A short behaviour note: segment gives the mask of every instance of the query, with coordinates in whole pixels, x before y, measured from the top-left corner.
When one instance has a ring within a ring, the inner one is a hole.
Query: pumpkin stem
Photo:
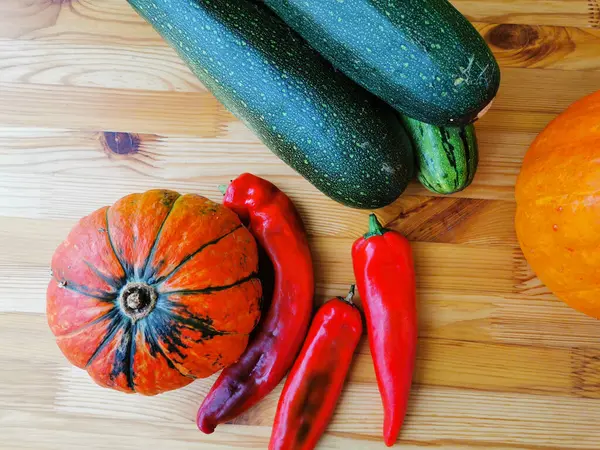
[[[155,307],[157,299],[157,293],[155,289],[148,284],[136,282],[137,283],[128,283],[123,289],[119,297],[119,304],[123,313],[130,318],[134,322],[147,316]]]
[[[140,297],[140,293],[138,292],[133,292],[132,294],[127,297],[126,302],[127,307],[134,310],[139,308],[142,303],[142,299]]]

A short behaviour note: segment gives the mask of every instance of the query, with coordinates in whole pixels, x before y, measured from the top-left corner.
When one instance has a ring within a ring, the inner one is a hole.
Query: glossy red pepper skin
[[[324,304],[316,313],[301,351],[287,379],[279,401],[269,447],[269,450],[310,450],[314,449],[325,430],[333,414],[362,332],[362,319],[359,311],[350,301],[353,291],[347,299],[335,298]]]
[[[207,434],[212,433],[217,425],[235,418],[262,399],[276,387],[292,365],[305,338],[312,313],[314,292],[314,277],[312,260],[303,223],[292,201],[272,183],[251,174],[243,174],[231,183],[225,192],[224,205],[235,211],[246,224],[272,261],[275,273],[274,293],[269,310],[250,344],[237,362],[223,370],[200,407],[197,417],[197,424],[200,430]]]
[[[391,446],[395,443],[405,418],[415,363],[417,340],[416,283],[412,251],[409,241],[398,232],[382,228],[375,215],[370,215],[370,232],[355,242],[352,251],[354,271],[366,318],[369,343],[374,363],[377,381],[384,408],[384,439],[387,446]]]

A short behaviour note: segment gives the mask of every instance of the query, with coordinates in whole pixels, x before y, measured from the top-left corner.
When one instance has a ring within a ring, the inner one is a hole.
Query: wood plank
[[[514,249],[460,246],[445,244],[421,242],[414,242],[413,247],[417,269],[419,286],[424,289],[439,289],[448,293],[465,294],[515,294],[513,272],[516,258]],[[36,240],[32,237],[29,243],[22,242],[25,246],[18,248],[11,244],[0,256],[1,270],[7,279],[2,285],[2,289],[20,291],[20,295],[25,295],[28,282],[35,273],[48,281],[31,283],[31,290],[38,285],[41,290],[49,280],[48,266],[54,250],[67,235],[59,234],[38,250],[35,246]],[[317,282],[321,286],[340,285],[349,286],[355,280],[351,265],[347,263],[350,257],[350,250],[354,239],[318,236],[311,239]],[[31,272],[20,272],[21,264],[25,264]],[[11,301],[12,296],[0,300],[0,304]],[[11,257],[14,253],[19,254],[16,259]]]
[[[563,399],[556,401],[556,397],[482,392],[440,388],[417,388],[413,390],[412,400],[402,438],[413,445],[442,445],[447,442],[506,447],[515,444],[518,448],[575,449],[594,449],[600,433],[594,422],[600,415],[600,401],[593,399]],[[82,372],[63,374],[63,388],[56,393],[55,410],[51,414],[26,410],[17,406],[9,412],[1,412],[0,423],[10,429],[22,429],[25,419],[43,430],[44,421],[54,417],[53,426],[60,428],[59,421],[75,418],[82,421],[80,427],[74,425],[78,422],[69,421],[70,430],[86,430],[119,435],[140,432],[146,424],[166,432],[189,430],[191,442],[203,442],[207,438],[194,429],[195,405],[189,404],[181,397],[171,398],[186,393],[185,399],[195,398],[200,400],[206,391],[205,382],[200,381],[175,393],[168,393],[156,398],[131,397],[106,392],[101,388],[89,385]],[[380,441],[382,414],[377,387],[372,384],[351,384],[345,391],[328,430],[332,435],[361,440]],[[268,434],[280,391],[280,387],[263,401],[234,422],[237,426],[222,425],[210,439],[222,439],[239,428],[257,431],[263,426]],[[104,428],[100,424],[116,419],[122,424],[127,424],[125,432],[123,426]],[[79,409],[68,401],[75,401],[86,408]],[[186,421],[179,419],[179,414],[184,414]],[[121,411],[120,415],[114,416],[115,410]],[[86,403],[80,403],[84,396]]]
[[[108,45],[102,42],[95,44],[87,44],[76,41],[68,42],[45,40],[0,39],[0,78],[4,82],[121,89],[194,92],[206,89],[173,50],[166,45],[133,46],[128,43],[120,45]]]
[[[22,38],[18,39],[0,39],[0,78],[5,82],[122,89],[195,92],[204,90],[203,86],[171,48],[160,39],[144,45],[129,41],[118,43],[111,42],[109,37],[98,36],[98,42],[88,42],[75,39],[66,42],[59,36],[52,35],[43,40]],[[566,70],[600,70],[600,30],[563,27],[476,23],[476,27],[485,38],[495,54],[502,68],[542,68]],[[131,30],[123,23],[115,22],[115,26],[121,27],[124,34]]]
[[[536,25],[551,25],[581,27],[598,27],[600,23],[600,16],[597,0],[482,0],[451,0],[454,5],[471,20],[494,23],[510,23]]]
[[[7,124],[29,126],[48,127],[119,131],[126,129],[138,133],[156,133],[161,134],[174,133],[191,134],[203,137],[214,137],[223,136],[228,123],[235,119],[208,91],[194,92],[145,91],[49,85],[36,85],[0,82],[0,120]]]
[[[2,357],[13,367],[29,363],[32,358],[36,361],[38,370],[32,371],[27,381],[31,389],[42,387],[45,394],[48,390],[48,384],[52,383],[56,393],[50,404],[44,403],[38,404],[40,398],[36,396],[20,397],[0,396],[3,406],[20,411],[38,411],[51,409],[52,414],[63,413],[91,416],[96,420],[109,417],[127,421],[146,421],[176,425],[190,422],[198,403],[214,379],[198,381],[192,387],[150,399],[131,395],[124,401],[122,394],[97,388],[83,371],[68,366],[51,341],[46,336],[45,322],[43,318],[21,320],[15,315],[2,315],[0,319],[2,323],[1,333],[14,333],[17,329],[26,337],[22,345],[31,344],[32,354],[22,354],[9,345],[0,350]],[[568,362],[568,354],[563,351],[553,351],[553,356],[547,351],[520,349],[525,354],[515,353],[516,348],[510,347],[489,352],[484,360],[468,350],[450,351],[457,346],[451,343],[441,344],[425,340],[420,353],[428,356],[419,358],[417,377],[417,383],[423,385],[435,385],[439,381],[446,383],[457,381],[459,385],[465,385],[469,379],[474,383],[473,388],[481,388],[476,379],[493,381],[507,370],[496,365],[505,366],[505,359],[516,356],[515,362],[523,362],[522,373],[518,378],[525,383],[521,388],[530,385],[539,392],[541,388],[537,371],[552,368],[548,379],[556,381],[557,386],[547,386],[561,394],[569,391]],[[370,357],[359,355],[352,371],[350,383],[369,383],[372,387],[375,383]],[[261,419],[250,415],[238,421],[245,423],[258,420],[266,422],[261,413]],[[422,374],[433,374],[436,379],[423,379]],[[444,361],[449,365],[442,370],[436,365]],[[477,375],[487,363],[489,372]],[[536,358],[526,357],[527,352],[537,352]],[[266,402],[277,401],[275,393]],[[432,353],[437,348],[437,352],[443,352],[443,356]],[[556,360],[562,354],[566,360]],[[560,373],[566,367],[567,373]],[[34,342],[44,344],[35,346]],[[440,380],[446,374],[446,380]]]
[[[286,178],[281,188],[289,192],[302,210],[311,234],[332,234],[357,237],[364,232],[368,211],[351,210],[325,198],[259,143],[172,136],[138,135],[134,139],[140,145],[133,153],[120,155],[107,148],[100,133],[64,130],[0,128],[0,165],[5,172],[0,183],[7,200],[0,203],[0,215],[27,217],[69,218],[74,220],[131,192],[163,187],[201,193],[219,202],[221,197],[216,187],[238,176],[238,167],[266,177]],[[411,191],[425,196],[404,195],[398,201],[380,211],[382,219],[415,240],[497,246],[517,245],[513,227],[514,206],[513,202],[470,200],[457,197],[435,197],[415,183]],[[467,197],[476,196],[482,181],[499,179],[512,189],[529,136],[482,132],[480,136],[480,173],[473,187],[459,195]],[[107,169],[113,181],[110,186],[104,186]],[[68,191],[61,188],[67,179],[72,186]],[[56,172],[65,178],[56,184]],[[20,189],[27,184],[28,190]]]
[[[589,397],[591,390],[583,390],[582,386],[594,386],[600,377],[593,369],[597,366],[594,359],[598,354],[598,350],[589,348],[573,351],[568,348],[545,348],[529,346],[449,340],[422,336],[420,340],[415,376],[415,384],[422,386],[448,387],[475,390],[546,395],[550,393],[562,397]],[[119,401],[120,393],[102,389],[97,389],[85,372],[70,366],[56,345],[47,325],[45,317],[40,314],[6,313],[0,315],[0,335],[6,344],[0,350],[0,356],[13,370],[8,374],[15,384],[23,383],[17,377],[21,369],[32,362],[37,370],[30,372],[27,383],[43,392],[47,390],[66,389],[73,381],[75,385],[63,404],[65,412],[85,411],[85,404],[97,404],[97,409],[105,409],[100,406],[105,400],[108,404]],[[376,384],[372,360],[365,337],[359,347],[349,377],[349,383]],[[26,399],[15,397],[13,388],[6,387],[6,396],[0,394],[0,404],[6,407],[28,406],[29,410],[46,405],[48,397],[44,396],[43,404],[38,404],[39,398]],[[190,411],[198,405],[198,400],[205,393],[190,395],[185,391],[176,391],[168,396],[179,405],[186,404]],[[130,417],[140,408],[147,406],[143,397],[135,396],[123,414]],[[164,410],[162,417],[174,421],[188,421],[187,412],[181,412],[179,408],[172,411]],[[215,381],[213,377],[209,380],[199,381],[205,390]],[[86,398],[90,391],[106,398],[90,399]],[[154,403],[156,407],[170,405],[160,401],[160,397]],[[16,332],[23,336],[18,341],[11,338]],[[32,349],[26,353],[20,352],[22,348]],[[519,373],[514,373],[514,366],[519,366]],[[78,392],[84,392],[83,398],[78,398]],[[108,411],[115,408],[107,407]]]
[[[118,419],[102,418],[95,419],[96,426],[90,426],[89,420],[73,414],[52,415],[48,414],[15,412],[5,418],[0,418],[0,430],[8,441],[17,443],[15,449],[38,450],[41,445],[48,450],[80,450],[83,442],[89,449],[102,449],[117,448],[125,450],[137,450],[142,446],[186,450],[196,449],[200,445],[203,450],[246,450],[250,448],[267,448],[271,429],[266,426],[246,426],[224,425],[219,428],[219,432],[208,436],[200,435],[191,422],[178,426],[146,423],[142,421],[124,422]],[[327,450],[344,448],[349,449],[358,448],[368,450],[381,449],[383,444],[380,439],[374,436],[355,435],[351,433],[330,432],[325,434],[318,445],[317,450]],[[428,450],[433,446],[443,446],[444,450],[475,450],[482,447],[477,444],[469,445],[467,441],[455,442],[411,442],[404,439],[401,444],[404,450]],[[486,450],[540,450],[540,447],[486,444]]]
[[[599,351],[579,351],[573,356],[570,351],[561,349],[538,349],[514,346],[489,346],[465,342],[448,342],[423,339],[420,348],[413,399],[404,438],[418,443],[457,438],[463,433],[474,441],[505,443],[514,442],[511,433],[519,431],[518,438],[525,444],[555,448],[594,448],[579,439],[568,445],[567,418],[576,426],[571,433],[585,433],[592,443],[596,437],[592,421],[581,421],[583,413],[592,418],[600,413],[600,402],[595,396],[591,399],[569,399],[587,392],[581,388],[596,386],[599,377],[594,369]],[[0,417],[0,428],[11,422],[10,417],[45,411],[55,417],[75,415],[81,418],[93,418],[96,425],[106,419],[118,419],[134,430],[141,422],[178,428],[191,425],[198,405],[216,377],[200,380],[186,388],[156,397],[128,396],[95,386],[85,372],[69,366],[51,340],[44,317],[19,314],[0,314],[0,336],[6,344],[0,348],[0,355],[17,376],[26,367],[30,369],[27,378],[14,378],[14,383],[0,385],[0,411],[14,410],[10,416]],[[371,362],[363,344],[351,372],[350,381],[329,430],[343,436],[349,433],[374,438],[378,436],[382,416]],[[260,404],[235,421],[239,425],[270,426],[281,386]],[[553,424],[558,427],[551,438],[543,437],[542,431]],[[43,395],[20,396],[24,382],[30,392],[40,391]],[[507,389],[503,393],[477,391],[486,388]],[[560,402],[544,394],[545,390],[561,396]],[[23,337],[22,341],[8,339],[17,332]],[[560,413],[564,426],[551,419]],[[32,354],[17,351],[24,346],[32,349]],[[432,413],[436,418],[436,423],[430,423],[426,417]],[[454,408],[444,408],[443,404],[452,404]],[[511,373],[517,365],[519,374]],[[463,387],[450,389],[444,386]],[[517,395],[513,392],[529,392]]]
[[[454,293],[460,295],[493,293],[498,295],[515,293],[513,273],[516,255],[514,249],[484,248],[444,244],[415,242],[413,248],[418,287],[422,289],[438,289],[446,293]],[[351,265],[347,263],[350,257],[350,251],[353,240],[344,238],[324,237],[314,237],[311,241],[315,263],[315,271],[319,284],[328,285],[335,283],[349,285],[353,283],[354,277]]]
[[[507,68],[502,71],[501,89],[494,104],[494,109],[506,111],[560,113],[576,100],[600,89],[600,77],[596,71],[563,71],[532,69],[528,70]]]
[[[423,336],[458,341],[486,342],[555,347],[582,346],[600,348],[597,337],[600,332],[600,322],[572,310],[556,299],[534,276],[519,251],[498,247],[454,245],[426,242],[414,242],[419,288],[420,328]],[[76,220],[38,220],[1,217],[0,247],[4,249],[0,256],[0,311],[42,313],[45,309],[45,290],[50,277],[48,268],[52,253]],[[349,261],[350,246],[354,238],[336,238],[329,236],[316,236],[311,239],[317,267],[317,293],[319,302],[344,292],[354,279]]]
[[[179,92],[147,91],[31,84],[0,82],[0,119],[4,125],[122,131],[141,133],[168,134],[188,134],[205,137],[223,137],[227,135],[227,126],[236,120],[207,92]],[[505,68],[501,88],[492,110],[481,122],[481,127],[495,129],[499,127],[536,133],[553,117],[579,98],[600,89],[600,79],[595,72],[579,71],[559,71],[539,69],[524,69]],[[532,114],[531,118],[515,121],[510,118],[516,114]],[[536,114],[542,116],[541,124]],[[491,118],[497,119],[493,125]]]
[[[533,394],[551,394],[559,396],[587,396],[591,390],[582,390],[580,386],[591,386],[598,383],[600,376],[592,372],[596,365],[592,355],[597,355],[597,351],[588,348],[586,354],[579,358],[574,357],[571,349],[498,344],[440,339],[420,337],[414,381],[415,385],[459,388],[467,390],[494,391]],[[365,337],[355,359],[348,383],[365,383],[376,384],[376,380],[372,360]],[[575,375],[577,369],[583,374]],[[520,368],[515,374],[515,367]],[[587,370],[580,370],[589,366]]]
[[[487,247],[514,247],[518,246],[513,226],[514,204],[509,202],[473,200],[437,197],[416,197],[404,196],[392,206],[382,210],[380,218],[387,227],[401,232],[412,241],[421,242],[453,243]],[[68,213],[68,219],[52,219],[66,215],[61,209],[61,198],[54,198],[43,217],[32,208],[30,218],[4,216],[0,218],[0,246],[7,249],[17,249],[15,253],[8,251],[11,255],[12,261],[17,262],[30,257],[19,249],[31,244],[31,236],[35,236],[36,249],[54,248],[79,218],[92,212],[89,202],[79,205],[81,214],[77,215],[75,210],[71,209]],[[303,218],[310,236],[335,236],[355,239],[365,233],[369,211],[354,210],[344,216],[335,213],[344,206],[334,205],[333,210],[318,202],[316,208],[310,208]],[[221,200],[215,196],[214,201]]]
[[[0,360],[3,364],[2,379],[0,386],[0,411],[19,409],[23,411],[52,411],[55,395],[60,386],[57,375],[68,364],[55,343],[45,317],[40,314],[6,314],[0,313],[0,338],[4,343],[0,352]],[[23,303],[24,310],[31,309],[27,304]],[[0,430],[3,429],[2,420],[0,416]],[[4,437],[4,433],[0,431],[0,435]],[[25,391],[28,395],[24,396]]]
[[[543,294],[533,295],[517,290],[510,294],[501,295],[491,290],[486,294],[446,292],[443,284],[439,282],[437,288],[420,288],[418,295],[419,303],[419,328],[422,336],[437,339],[546,347],[576,347],[600,349],[600,343],[597,337],[600,333],[600,322],[569,308],[543,288]],[[4,281],[0,286],[0,312],[18,312],[41,313],[45,312],[45,289],[50,277],[47,263],[40,265],[22,264],[14,265],[0,263],[0,273]],[[318,282],[316,302],[320,303],[334,296],[344,294],[352,280],[329,283]],[[468,273],[460,277],[468,284]]]
[[[219,139],[172,135],[136,134],[132,136],[120,135],[120,142],[136,143],[125,148],[114,149],[107,145],[103,132],[60,129],[0,127],[0,164],[14,175],[21,174],[34,174],[44,176],[58,172],[75,177],[81,177],[84,184],[90,179],[104,176],[106,170],[111,169],[111,177],[131,181],[132,188],[142,190],[183,180],[189,181],[188,189],[200,189],[204,178],[219,178],[219,183],[226,183],[239,174],[237,167],[265,176],[283,177],[287,180],[302,180],[297,174],[278,159],[246,129],[229,129],[226,137]],[[477,126],[480,151],[480,162],[477,176],[472,186],[454,197],[461,197],[514,200],[513,187],[520,169],[522,159],[535,134],[487,129],[485,123]],[[318,192],[305,181],[294,181],[294,190],[307,186],[299,201],[311,199],[321,205]],[[432,196],[428,191],[415,182],[408,190],[407,195]],[[331,214],[327,212],[334,203],[328,202],[327,207],[320,211],[333,221],[346,208],[334,207]],[[397,211],[396,204],[389,209]],[[81,189],[92,189],[84,185]],[[208,191],[213,192],[214,185]]]
[[[499,24],[475,23],[477,29],[489,45],[502,68],[543,68],[563,70],[600,70],[600,29],[504,23]]]
[[[598,416],[600,404],[596,399],[562,399],[558,402],[556,397],[506,394],[425,387],[413,389],[411,402],[402,438],[411,442],[426,442],[431,446],[442,446],[446,443],[473,443],[486,448],[490,445],[515,445],[518,449],[531,447],[567,450],[578,448],[595,448],[598,437],[594,426],[590,419]],[[336,433],[350,433],[354,436],[379,436],[381,432],[382,414],[376,386],[351,384],[344,392],[329,429]],[[276,406],[276,401],[270,396],[234,423],[263,426],[269,423]]]
[[[219,152],[234,140],[245,150],[234,148],[230,151],[240,158],[246,158],[244,167],[253,168],[252,163],[265,164],[265,171],[276,174],[292,174],[291,170],[266,151],[249,130],[236,120],[207,92],[190,93],[109,90],[96,92],[94,88],[79,88],[74,91],[62,86],[41,86],[6,84],[7,95],[0,96],[0,106],[6,106],[0,117],[7,125],[12,123],[26,128],[40,121],[47,126],[64,128],[66,123],[72,128],[92,129],[85,139],[91,139],[87,146],[91,145],[97,130],[116,130],[141,134],[141,142],[155,148],[162,146],[164,137],[182,133],[206,139],[219,137],[222,141],[203,146],[208,151],[215,150]],[[481,162],[479,172],[471,188],[456,196],[512,200],[514,186],[522,158],[529,144],[538,132],[559,112],[576,99],[600,87],[600,78],[593,79],[584,72],[525,71],[538,74],[538,80],[531,77],[519,77],[520,69],[506,69],[505,81],[495,107],[477,125],[481,148]],[[186,164],[180,159],[166,176],[196,176],[202,174],[194,164]],[[141,156],[143,163],[134,169],[146,174],[157,174],[152,165],[162,167],[164,158],[155,163],[151,161],[153,155]],[[216,158],[211,166],[213,174],[229,169],[232,165],[224,165]],[[413,184],[407,193],[415,195],[427,195],[427,191]],[[191,146],[194,141],[169,139],[181,149]],[[115,108],[113,102],[124,101],[126,106]],[[519,82],[526,87],[526,91],[518,90]],[[257,152],[251,155],[244,152],[247,148]],[[98,138],[92,147],[98,149]],[[36,116],[38,110],[42,111],[41,117]],[[256,160],[261,151],[264,156]]]
[[[4,193],[22,199],[18,202],[0,199],[0,208],[5,215],[28,217],[46,215],[48,202],[59,202],[50,198],[49,190],[55,190],[58,196],[64,198],[68,193],[60,190],[60,185],[49,168],[55,167],[58,173],[64,174],[64,182],[69,184],[73,189],[81,187],[81,192],[101,190],[100,197],[87,199],[74,193],[69,201],[77,211],[76,215],[87,214],[93,208],[84,206],[86,201],[91,205],[104,206],[133,191],[142,191],[153,188],[166,188],[188,192],[195,192],[217,200],[221,198],[216,186],[228,183],[243,171],[250,171],[260,176],[268,178],[296,200],[301,209],[313,200],[321,212],[325,211],[322,230],[330,226],[324,219],[330,217],[334,221],[340,217],[334,214],[343,208],[327,198],[263,147],[228,141],[216,144],[204,141],[200,147],[190,147],[191,163],[165,161],[165,165],[154,166],[153,155],[146,157],[144,149],[138,157],[120,157],[102,154],[101,150],[95,153],[66,149],[62,155],[50,154],[45,159],[43,153],[32,158],[30,152],[26,157],[28,161],[38,160],[29,166],[5,153],[1,156],[12,161],[7,165],[12,172],[0,171],[0,188]],[[482,141],[482,151],[489,147],[492,153],[485,155],[473,185],[451,198],[467,198],[514,201],[514,183],[518,174],[521,157],[508,154],[496,156],[495,152],[503,150],[502,144],[494,143],[487,147]],[[410,196],[430,197],[434,195],[415,181],[408,188],[405,194],[383,211],[399,213],[405,209]],[[220,164],[220,158],[209,152],[211,148],[224,149],[223,156],[229,155],[241,165]],[[517,147],[508,143],[504,148],[524,153],[527,147]],[[109,166],[112,184],[106,187],[105,178]],[[359,222],[353,222],[353,227],[360,232],[364,225]],[[21,189],[19,183],[26,180],[31,183]],[[164,151],[174,148],[168,140]],[[159,154],[155,156],[160,160],[163,156]],[[361,212],[351,211],[353,216]],[[198,163],[207,160],[207,165]]]
[[[157,42],[158,37],[151,27],[144,23],[126,3],[119,0],[70,0],[66,2],[48,2],[44,0],[4,0],[0,6],[0,16],[9,18],[0,31],[0,37],[20,37],[30,39],[47,39],[70,42],[75,41],[81,42],[132,43],[144,45]],[[452,3],[471,20],[477,22],[537,25],[551,25],[600,28],[600,9],[597,0],[544,0],[542,9],[538,0],[454,0]]]
[[[35,266],[21,264],[17,265],[2,263],[0,265],[0,273],[3,278],[2,283],[0,283],[0,312],[12,312],[45,313],[46,307],[46,289],[51,277],[49,260],[42,265]],[[23,272],[26,268],[27,273]]]
[[[4,22],[0,32],[0,37],[14,38],[19,37],[31,39],[49,39],[57,41],[74,42],[72,41],[85,42],[139,43],[143,45],[158,41],[158,36],[134,11],[126,2],[118,0],[74,0],[62,1],[30,0],[4,0],[0,5],[0,16],[9,19]]]
[[[569,308],[544,289],[544,294],[533,295],[519,291],[517,287],[513,293],[502,295],[492,290],[486,294],[446,292],[443,284],[439,282],[436,288],[420,288],[418,293],[419,309],[419,328],[422,336],[434,339],[548,347],[580,347],[600,349],[600,343],[597,338],[600,332],[600,322]],[[45,292],[50,276],[47,259],[37,256],[45,261],[41,264],[21,263],[15,264],[0,262],[0,273],[4,281],[0,286],[0,312],[45,313]],[[343,281],[328,282],[318,281],[316,303],[321,303],[327,299],[345,293],[353,280]],[[460,276],[468,284],[468,273]],[[355,300],[360,306],[360,297]]]

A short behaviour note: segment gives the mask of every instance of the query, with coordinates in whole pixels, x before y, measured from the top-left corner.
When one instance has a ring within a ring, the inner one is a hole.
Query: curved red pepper
[[[391,446],[395,443],[405,417],[415,363],[417,336],[417,321],[415,275],[411,247],[409,241],[399,233],[382,227],[373,213],[370,218],[370,232],[355,242],[352,251],[354,271],[358,289],[362,299],[368,330],[369,343],[374,362],[377,381],[384,407],[384,438],[387,446]]]
[[[306,340],[299,356],[289,374],[279,401],[270,443],[269,450],[313,450],[325,429],[332,415],[341,392],[357,345],[362,333],[362,320],[360,312],[351,302],[353,287],[347,299],[335,298],[324,304],[315,315]]]
[[[313,263],[302,220],[290,199],[270,182],[250,174],[243,174],[230,184],[225,194],[224,205],[234,210],[244,222],[249,223],[249,229],[267,253],[273,264],[275,272],[275,288],[271,305],[255,336],[239,360],[222,372],[200,407],[197,418],[198,427],[205,433],[212,433],[218,424],[231,420],[258,402],[276,387],[293,363],[307,332],[313,307],[314,285]]]

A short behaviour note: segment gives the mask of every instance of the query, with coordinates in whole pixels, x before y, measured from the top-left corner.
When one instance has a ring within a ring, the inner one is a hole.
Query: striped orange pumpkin
[[[245,349],[249,334],[258,322],[260,314],[261,285],[257,278],[258,258],[256,241],[232,211],[198,195],[183,195],[163,189],[124,197],[112,206],[99,209],[79,222],[56,251],[52,260],[52,276],[47,293],[47,318],[59,347],[71,363],[86,370],[99,385],[123,391],[152,395],[185,386],[197,378],[206,377],[236,361]]]

